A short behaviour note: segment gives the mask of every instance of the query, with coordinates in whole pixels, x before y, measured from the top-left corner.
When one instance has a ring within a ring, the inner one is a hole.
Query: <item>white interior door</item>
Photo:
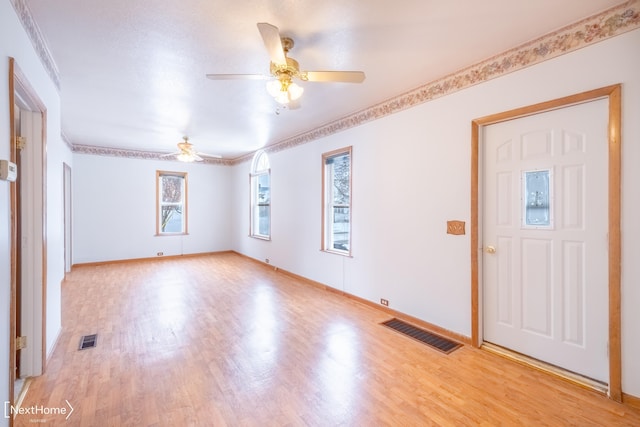
[[[483,331],[484,340],[608,384],[608,188],[607,99],[589,102],[483,127],[483,188],[482,239],[484,252],[482,257]]]
[[[21,162],[21,168],[18,172],[21,182],[21,241],[22,261],[20,266],[21,270],[21,323],[22,335],[27,337],[27,346],[20,351],[20,373],[22,377],[35,376],[42,374],[43,354],[43,295],[44,283],[43,260],[43,241],[44,237],[43,220],[43,147],[42,132],[43,123],[42,113],[20,110],[20,135],[25,138],[24,148],[20,150]]]

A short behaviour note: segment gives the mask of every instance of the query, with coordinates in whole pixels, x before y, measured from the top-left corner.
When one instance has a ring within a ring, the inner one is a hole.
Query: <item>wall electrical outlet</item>
[[[265,261],[266,264],[269,264],[270,263],[270,259],[268,258],[266,258]]]
[[[163,252],[159,252],[158,251],[157,256],[163,256],[164,255]]]
[[[389,306],[389,301],[386,299],[380,299],[380,303],[385,306]]]

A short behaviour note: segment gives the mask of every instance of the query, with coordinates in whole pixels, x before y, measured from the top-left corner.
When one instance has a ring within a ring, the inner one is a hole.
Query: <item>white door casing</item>
[[[609,364],[607,355],[608,327],[608,262],[607,239],[608,224],[607,163],[608,141],[607,135],[608,103],[606,98],[485,126],[483,130],[484,197],[482,221],[484,252],[482,256],[483,286],[483,330],[484,340],[605,383],[609,380]],[[550,192],[542,197],[550,203],[538,203],[548,214],[548,222],[527,221],[527,204],[533,206],[532,192],[524,197],[526,173],[538,171],[542,177],[548,176]]]

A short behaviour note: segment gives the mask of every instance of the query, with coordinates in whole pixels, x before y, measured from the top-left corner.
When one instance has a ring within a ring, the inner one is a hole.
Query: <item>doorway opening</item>
[[[40,375],[44,372],[46,356],[46,263],[46,163],[46,108],[18,66],[13,58],[9,58],[10,85],[9,89],[10,115],[10,161],[18,165],[17,178],[10,186],[11,212],[11,266],[10,319],[10,378],[9,391],[10,405],[14,405],[27,378]]]

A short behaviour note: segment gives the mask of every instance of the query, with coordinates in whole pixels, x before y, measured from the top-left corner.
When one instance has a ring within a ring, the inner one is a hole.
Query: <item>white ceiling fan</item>
[[[216,158],[223,158],[219,155],[208,154],[197,152],[192,144],[188,141],[188,137],[184,136],[182,142],[177,143],[178,151],[159,156],[162,158],[173,156],[180,161],[185,162],[204,161],[203,157]]]
[[[244,79],[251,79],[270,80],[267,84],[267,91],[279,103],[293,108],[305,89],[295,83],[294,78],[303,81],[326,82],[363,83],[366,74],[361,71],[301,71],[296,60],[287,56],[288,52],[293,48],[294,42],[290,37],[281,37],[277,27],[268,23],[258,23],[257,26],[270,57],[270,75],[252,74],[206,74],[207,78],[215,80]]]

